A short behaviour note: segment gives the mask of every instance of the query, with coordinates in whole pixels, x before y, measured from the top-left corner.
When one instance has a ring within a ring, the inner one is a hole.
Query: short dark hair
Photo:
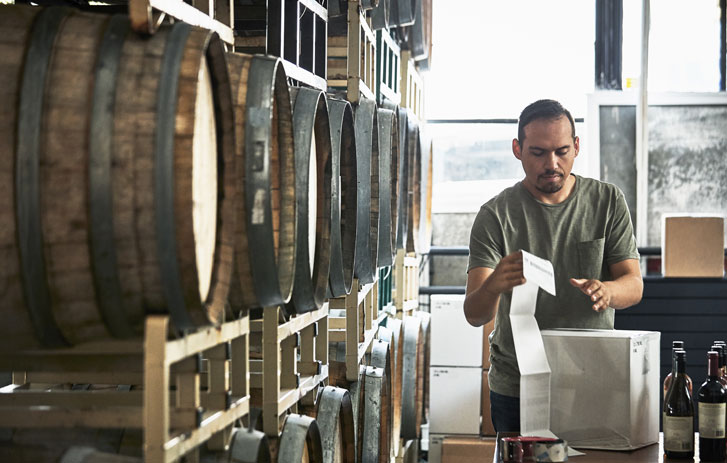
[[[522,147],[525,137],[525,127],[534,120],[543,119],[554,120],[566,115],[571,125],[573,140],[576,137],[574,120],[570,112],[561,105],[558,101],[547,99],[542,99],[528,105],[520,114],[518,125],[518,142]]]

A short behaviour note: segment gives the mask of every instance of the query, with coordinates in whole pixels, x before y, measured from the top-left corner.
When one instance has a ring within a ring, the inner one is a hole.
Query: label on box
[[[720,439],[725,438],[725,421],[726,407],[725,403],[699,403],[698,409],[699,411],[699,429],[700,437],[715,439]]]
[[[664,414],[663,419],[664,441],[664,449],[668,451],[677,452],[689,451],[694,449],[694,440],[693,417],[686,417],[668,416]]]

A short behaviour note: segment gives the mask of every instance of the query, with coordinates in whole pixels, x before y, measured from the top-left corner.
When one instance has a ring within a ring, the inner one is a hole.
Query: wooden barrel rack
[[[376,86],[376,38],[371,27],[370,21],[360,9],[357,1],[347,1],[348,7],[348,15],[347,22],[342,22],[344,28],[348,28],[345,34],[336,35],[335,29],[329,30],[328,45],[328,69],[327,73],[328,85],[331,90],[343,92],[347,100],[353,103],[357,103],[361,97],[376,100],[375,90]]]
[[[418,299],[419,285],[419,267],[420,257],[413,253],[408,253],[402,249],[398,249],[394,267],[394,280],[393,284],[394,302],[398,318],[402,318],[402,314],[409,314],[413,311],[418,308],[419,303]]]
[[[71,427],[140,429],[144,433],[142,453],[146,462],[171,462],[197,452],[200,445],[206,442],[213,447],[223,447],[235,421],[248,414],[250,406],[248,367],[249,318],[245,317],[222,324],[219,328],[205,328],[178,339],[168,340],[170,320],[168,316],[148,316],[145,323],[145,335],[143,340],[83,344],[66,349],[30,351],[0,356],[0,369],[13,372],[13,384],[0,389],[0,426],[11,428],[67,428]],[[33,388],[34,384],[121,384],[143,386],[143,390],[119,391],[56,390],[46,391]]]
[[[330,365],[331,369],[344,370],[335,372],[336,377],[343,377],[348,381],[357,381],[359,373],[359,367],[376,336],[379,326],[385,314],[378,311],[378,280],[371,284],[360,285],[358,280],[354,279],[354,287],[359,289],[344,297],[330,299],[329,303],[332,313],[329,319],[329,342],[344,344],[345,356],[343,362],[334,360]]]
[[[250,377],[251,397],[253,405],[262,408],[263,431],[270,437],[276,437],[280,434],[286,413],[303,400],[313,402],[317,388],[328,379],[328,302],[319,309],[293,316],[281,323],[280,320],[285,318],[281,306],[263,308],[263,319],[250,321],[252,350],[263,354],[259,358],[250,360]]]

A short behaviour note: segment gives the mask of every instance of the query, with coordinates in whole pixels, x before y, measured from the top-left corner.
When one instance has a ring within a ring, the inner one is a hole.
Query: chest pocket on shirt
[[[579,269],[580,273],[578,278],[591,279],[600,279],[604,260],[604,253],[605,237],[600,239],[578,242],[577,246],[579,262]]]

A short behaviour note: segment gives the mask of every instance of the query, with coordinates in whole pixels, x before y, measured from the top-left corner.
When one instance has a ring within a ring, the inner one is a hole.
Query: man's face
[[[579,138],[572,139],[572,128],[567,117],[563,116],[557,119],[536,119],[524,127],[525,137],[522,147],[517,141],[513,139],[513,154],[521,161],[526,176],[524,180],[525,186],[534,194],[547,197],[556,195],[564,186],[569,176],[579,149]]]

